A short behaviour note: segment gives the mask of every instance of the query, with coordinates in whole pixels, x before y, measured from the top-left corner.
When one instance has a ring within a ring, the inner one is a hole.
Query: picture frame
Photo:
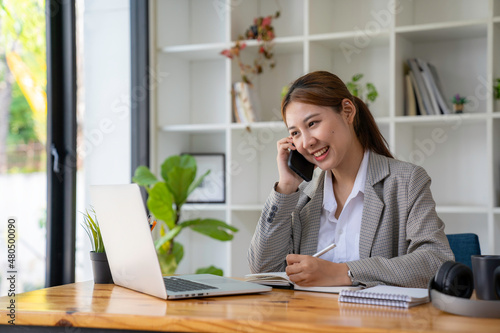
[[[186,201],[186,203],[225,203],[226,188],[225,173],[225,154],[221,153],[185,153],[194,157],[197,164],[197,169],[196,180],[209,170],[210,172],[201,183],[189,196]]]

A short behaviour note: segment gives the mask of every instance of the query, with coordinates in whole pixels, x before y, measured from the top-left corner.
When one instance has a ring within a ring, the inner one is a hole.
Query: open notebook
[[[428,290],[424,288],[409,288],[381,285],[372,287],[356,291],[345,290],[340,292],[339,301],[342,302],[358,303],[363,304],[380,305],[407,308],[417,305],[429,302]]]
[[[344,290],[359,290],[363,288],[360,286],[342,286],[320,287],[307,287],[298,285],[293,283],[286,274],[285,272],[270,272],[264,273],[249,274],[245,276],[245,281],[250,282],[276,287],[282,287],[296,290],[307,291],[321,292],[334,293],[338,293]]]

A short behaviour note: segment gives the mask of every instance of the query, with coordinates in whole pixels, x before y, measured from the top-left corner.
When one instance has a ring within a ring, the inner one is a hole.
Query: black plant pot
[[[106,253],[99,253],[91,251],[90,254],[90,258],[92,262],[93,271],[94,279],[94,283],[99,284],[112,284],[113,281],[109,266],[107,259]]]

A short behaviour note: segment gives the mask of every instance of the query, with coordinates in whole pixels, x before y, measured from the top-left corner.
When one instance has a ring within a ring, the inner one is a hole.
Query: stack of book
[[[407,60],[407,65],[405,73],[405,115],[411,116],[416,115],[429,115],[452,114],[451,109],[445,99],[445,95],[435,67],[431,64],[419,58],[412,58]]]

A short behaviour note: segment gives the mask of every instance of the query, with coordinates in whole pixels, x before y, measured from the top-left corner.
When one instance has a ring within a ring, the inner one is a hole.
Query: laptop
[[[100,225],[101,232],[114,284],[127,288],[164,299],[177,299],[267,292],[272,289],[271,287],[209,274],[198,274],[163,277],[161,271],[139,186],[135,184],[128,184],[124,185],[98,185],[90,186],[90,193],[93,207]]]

